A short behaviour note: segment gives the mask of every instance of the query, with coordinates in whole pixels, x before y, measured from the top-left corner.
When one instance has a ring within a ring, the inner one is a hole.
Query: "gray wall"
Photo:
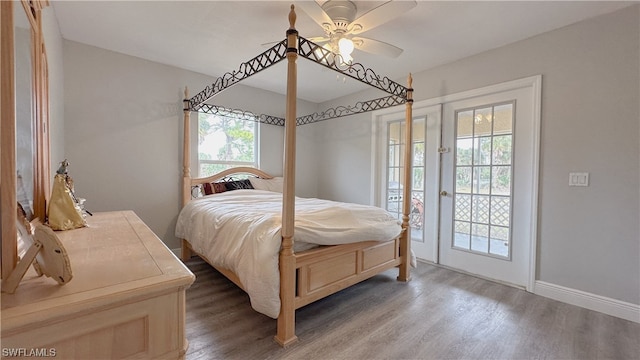
[[[539,74],[543,75],[538,242],[538,279],[547,282],[640,305],[640,108],[640,5],[582,22],[414,75],[414,98],[418,101]],[[325,154],[319,161],[318,193],[320,197],[366,203],[370,202],[371,156],[371,115],[359,115],[347,120],[315,124],[321,153]],[[590,172],[590,186],[585,188],[568,187],[568,173],[578,171]],[[357,186],[351,186],[344,179],[358,179]],[[404,85],[406,79],[395,79]]]
[[[65,138],[65,153],[70,163],[69,172],[74,179],[77,195],[87,199],[86,206],[90,211],[103,211],[131,209],[172,249],[180,246],[174,235],[175,223],[181,205],[182,153],[182,102],[184,85],[189,87],[191,96],[213,82],[212,77],[65,40],[64,44]],[[284,96],[238,85],[216,97],[216,104],[279,116],[284,116]],[[261,129],[261,168],[275,175],[282,175],[283,127],[264,125]],[[299,146],[297,186],[297,194],[303,196],[316,196],[316,181],[312,171],[316,153],[312,146]],[[312,127],[299,132],[299,141],[311,143],[314,137]],[[298,103],[302,111],[315,111],[316,104]],[[196,127],[195,116],[192,116],[192,128]]]

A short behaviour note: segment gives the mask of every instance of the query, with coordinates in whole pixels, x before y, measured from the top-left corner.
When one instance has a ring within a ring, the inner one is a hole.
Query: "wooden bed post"
[[[185,86],[183,103],[184,123],[183,130],[184,128],[183,141],[183,181],[182,204],[182,208],[188,203],[191,198],[191,190],[190,157],[190,116],[189,95],[188,88]],[[191,250],[187,242],[183,238],[181,246],[181,259],[184,261],[191,259]]]
[[[274,340],[282,346],[286,346],[298,341],[295,332],[295,296],[296,278],[295,274],[296,268],[293,246],[295,202],[296,125],[297,77],[298,33],[295,28],[296,14],[292,4],[289,16],[290,26],[286,33],[287,37],[287,54],[288,66],[285,122],[283,206],[282,211],[282,244],[279,257],[280,285],[280,296],[281,304],[280,313],[277,320],[277,333]]]
[[[403,210],[402,225],[403,231],[400,242],[400,255],[403,259],[399,269],[399,275],[397,279],[400,281],[410,281],[411,239],[411,229],[409,223],[409,214],[411,210],[412,197],[411,192],[412,176],[412,154],[413,150],[412,141],[412,112],[413,98],[412,77],[409,73],[408,80],[407,98],[406,105],[405,132],[404,176],[403,193]]]

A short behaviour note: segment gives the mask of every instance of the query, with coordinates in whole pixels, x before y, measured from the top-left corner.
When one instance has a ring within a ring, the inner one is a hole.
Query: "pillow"
[[[215,193],[219,193],[227,191],[227,189],[225,185],[225,183],[204,183],[203,186],[203,190],[205,195],[210,195]]]
[[[254,188],[248,178],[243,180],[240,180],[232,181],[221,183],[222,184],[226,187],[226,191],[228,191],[240,189],[254,189]]]
[[[263,190],[282,193],[283,191],[283,177],[275,177],[271,179],[249,178],[250,181],[254,188],[259,190]]]

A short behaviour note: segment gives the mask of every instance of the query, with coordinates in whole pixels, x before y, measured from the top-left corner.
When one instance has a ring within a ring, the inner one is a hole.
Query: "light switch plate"
[[[573,172],[569,174],[569,186],[589,186],[589,173],[583,172],[579,173],[575,172],[576,173]]]

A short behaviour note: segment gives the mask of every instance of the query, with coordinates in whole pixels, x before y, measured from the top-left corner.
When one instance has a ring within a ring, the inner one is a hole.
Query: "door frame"
[[[476,97],[525,88],[531,88],[533,111],[532,117],[533,125],[533,132],[532,136],[533,144],[531,163],[533,177],[530,190],[531,208],[531,223],[529,231],[530,241],[528,270],[529,274],[526,286],[526,291],[533,292],[536,280],[538,215],[539,189],[540,132],[541,116],[541,106],[542,74],[532,76],[487,86],[475,89],[414,102],[414,114],[420,114],[418,109],[427,109],[434,106],[442,106],[446,103],[469,99]],[[384,157],[380,144],[380,124],[396,116],[397,109],[386,109],[388,110],[373,113],[372,134],[375,141],[372,141],[372,159],[371,198],[373,204],[380,204],[379,188],[380,184],[380,156]],[[439,241],[435,241],[435,253],[434,262],[439,263]],[[438,209],[441,207],[438,199]],[[438,224],[440,217],[438,211]],[[438,235],[440,229],[438,225]],[[439,135],[442,136],[442,130]],[[441,174],[439,172],[438,180]]]

